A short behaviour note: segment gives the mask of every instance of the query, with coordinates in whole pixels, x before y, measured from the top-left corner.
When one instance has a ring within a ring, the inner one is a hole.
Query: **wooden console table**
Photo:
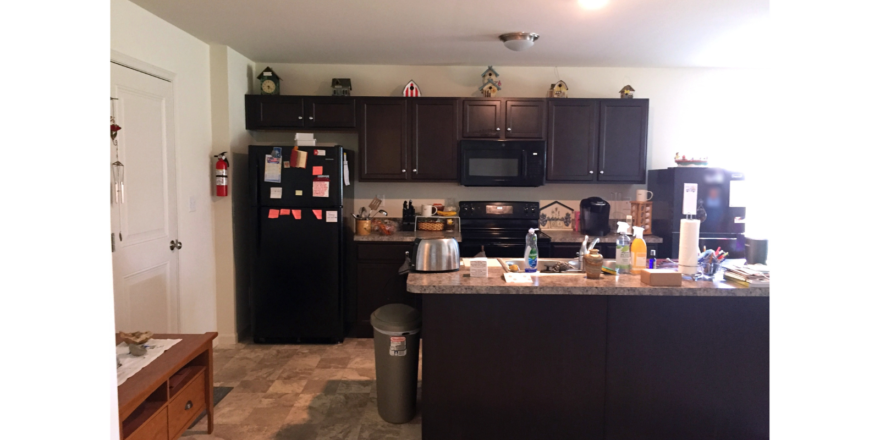
[[[207,412],[209,434],[213,432],[213,357],[212,342],[217,336],[216,331],[203,334],[155,334],[155,339],[182,339],[180,341],[118,387],[120,440],[177,440],[203,410]],[[117,344],[122,341],[117,336]]]

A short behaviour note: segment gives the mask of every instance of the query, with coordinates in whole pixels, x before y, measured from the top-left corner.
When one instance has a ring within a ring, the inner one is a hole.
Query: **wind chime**
[[[110,135],[112,143],[115,148],[116,161],[111,164],[111,169],[113,181],[114,193],[113,197],[116,204],[124,204],[124,165],[119,159],[119,155],[117,135],[121,128],[116,122],[115,117],[115,104],[112,102],[119,99],[111,97]],[[119,219],[119,241],[122,242],[121,225],[121,219]]]

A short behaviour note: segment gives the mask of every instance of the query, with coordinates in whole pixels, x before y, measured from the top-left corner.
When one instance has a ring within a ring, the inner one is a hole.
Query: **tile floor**
[[[184,440],[220,439],[228,440],[348,440],[421,439],[421,419],[419,414],[407,424],[390,424],[380,418],[377,408],[373,343],[372,339],[347,339],[344,343],[336,345],[272,345],[240,344],[216,347],[214,351],[214,385],[235,387],[215,408],[215,428],[213,434],[206,434],[207,418],[203,418],[198,424],[184,434]]]

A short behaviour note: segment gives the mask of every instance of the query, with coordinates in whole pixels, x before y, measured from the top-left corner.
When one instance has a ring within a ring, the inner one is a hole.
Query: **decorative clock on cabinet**
[[[270,67],[266,67],[258,76],[257,78],[260,82],[261,95],[280,95],[280,78]]]

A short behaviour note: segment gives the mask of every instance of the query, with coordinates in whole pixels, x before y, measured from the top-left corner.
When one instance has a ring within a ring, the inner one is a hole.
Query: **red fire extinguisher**
[[[216,195],[219,197],[223,197],[228,196],[228,173],[229,163],[225,156],[227,152],[223,152],[213,157],[219,158],[218,159],[215,166],[215,175]]]

